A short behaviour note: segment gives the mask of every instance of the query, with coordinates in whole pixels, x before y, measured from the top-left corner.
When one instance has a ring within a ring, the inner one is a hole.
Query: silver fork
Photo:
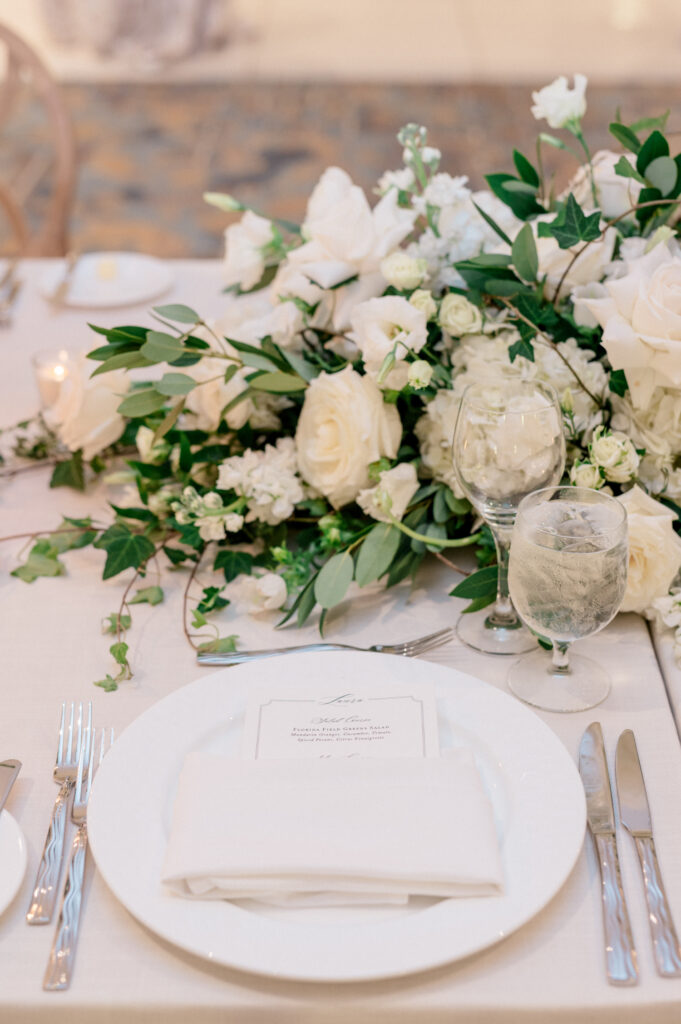
[[[28,924],[45,924],[50,922],[55,907],[63,857],[65,833],[68,814],[68,801],[75,784],[84,733],[90,734],[92,722],[92,705],[89,701],[85,728],[83,732],[83,703],[71,704],[67,715],[66,703],[62,703],[56,760],[53,772],[54,780],[61,785],[56,799],[26,919]]]
[[[348,644],[323,642],[287,647],[226,653],[222,652],[198,652],[196,661],[205,665],[234,665],[258,659],[291,653],[304,652],[354,650],[399,655],[409,657],[414,657],[440,646],[448,641],[453,634],[453,629],[449,627],[436,632],[410,641],[393,644],[378,644],[367,647],[360,647]]]
[[[47,991],[66,990],[70,985],[76,953],[87,851],[87,807],[94,775],[105,754],[113,742],[114,731],[102,729],[97,737],[91,729],[81,748],[71,821],[78,827],[72,843],[61,908],[50,955],[43,982],[43,989]]]

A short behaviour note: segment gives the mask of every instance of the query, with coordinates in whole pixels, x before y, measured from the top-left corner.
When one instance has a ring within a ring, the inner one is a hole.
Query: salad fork
[[[87,851],[87,807],[95,772],[113,741],[114,731],[102,729],[98,737],[90,729],[81,747],[71,820],[77,828],[72,844],[61,908],[54,939],[43,983],[44,991],[55,991],[68,989],[71,981],[78,937]]]
[[[57,752],[52,778],[61,786],[56,799],[26,919],[30,925],[50,923],[54,910],[62,865],[69,799],[75,784],[84,735],[90,735],[92,723],[92,703],[88,702],[87,721],[83,730],[83,703],[71,703],[68,715],[66,705],[62,703]]]
[[[409,641],[392,644],[376,644],[369,647],[360,647],[348,644],[323,642],[286,647],[226,653],[227,652],[198,652],[196,661],[205,665],[234,665],[258,659],[291,653],[306,652],[350,650],[391,654],[409,657],[414,657],[440,646],[448,641],[453,636],[453,629],[448,627],[434,633]]]

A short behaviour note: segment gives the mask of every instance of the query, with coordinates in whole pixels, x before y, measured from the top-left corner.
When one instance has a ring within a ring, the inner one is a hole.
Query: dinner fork
[[[62,902],[54,939],[43,983],[43,989],[47,991],[66,990],[70,985],[77,946],[87,849],[87,808],[94,775],[108,749],[113,744],[114,730],[101,729],[98,740],[94,731],[89,730],[81,748],[71,819],[77,828],[72,844]]]
[[[450,626],[434,633],[409,641],[392,644],[377,644],[367,647],[362,647],[340,643],[329,643],[323,642],[279,648],[233,652],[198,652],[196,661],[205,665],[233,665],[288,653],[347,650],[373,652],[411,657],[417,656],[444,644],[452,637],[454,631]]]
[[[67,716],[66,703],[62,703],[57,752],[52,778],[61,786],[56,799],[26,919],[28,924],[46,924],[51,920],[56,902],[57,892],[63,858],[64,843],[68,812],[68,801],[75,784],[84,735],[90,735],[92,723],[92,703],[88,702],[87,721],[83,730],[83,703],[71,703]]]

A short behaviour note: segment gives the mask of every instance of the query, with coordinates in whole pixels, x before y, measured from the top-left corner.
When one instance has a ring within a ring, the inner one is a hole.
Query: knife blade
[[[601,892],[605,945],[606,969],[609,983],[615,985],[635,985],[638,980],[637,954],[634,946],[630,922],[621,880],[615,830],[615,817],[608,769],[601,725],[597,722],[590,725],[583,735],[579,752],[579,770],[584,786],[587,804],[587,818],[597,854],[601,880]]]
[[[681,950],[663,882],[653,838],[652,822],[643,775],[633,730],[626,730],[620,735],[616,750],[616,780],[621,821],[634,840],[642,873],[655,961],[658,973],[663,977],[681,977]]]
[[[22,766],[21,762],[15,759],[0,762],[0,813],[2,810],[6,800],[17,777]]]

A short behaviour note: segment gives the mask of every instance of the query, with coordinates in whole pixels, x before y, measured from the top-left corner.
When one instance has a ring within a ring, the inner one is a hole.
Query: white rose
[[[588,462],[577,462],[570,468],[570,481],[574,486],[595,489],[600,489],[604,483],[604,479],[598,467]]]
[[[532,93],[533,104],[531,111],[535,119],[545,119],[551,128],[556,129],[567,127],[574,127],[586,113],[586,102],[585,93],[588,80],[586,76],[579,74],[574,75],[574,88],[570,89],[566,76],[559,76],[549,85],[538,91]]]
[[[226,384],[224,380],[225,371],[231,364],[224,360],[213,357],[204,357],[195,365],[185,370],[199,384],[186,396],[185,405],[186,411],[195,415],[195,427],[210,433],[218,429],[225,407],[247,388],[245,373],[252,371],[240,368]],[[249,399],[243,399],[224,415],[227,426],[236,431],[245,425],[254,409],[253,402]]]
[[[388,284],[399,290],[411,290],[417,288],[422,282],[428,271],[428,265],[426,261],[409,255],[405,252],[397,250],[383,259],[380,265],[380,270]]]
[[[626,274],[604,282],[608,297],[584,301],[603,329],[603,344],[613,369],[624,369],[634,407],[639,408],[648,406],[656,386],[681,388],[681,255],[671,253],[666,244],[659,244],[646,254],[626,261]]]
[[[615,167],[623,155],[605,150],[600,150],[591,158],[598,205],[605,219],[612,219],[623,215],[637,203],[642,186],[636,179],[616,174]],[[568,185],[561,198],[565,198],[571,193],[583,209],[590,210],[594,209],[591,181],[591,174],[588,165],[582,165]],[[624,159],[634,166],[634,162],[631,157],[625,155]]]
[[[443,299],[440,308],[438,320],[440,324],[450,335],[457,336],[464,334],[473,334],[479,332],[482,327],[482,315],[480,309],[464,296],[456,293],[449,293]]]
[[[412,293],[409,299],[410,304],[424,313],[425,318],[428,321],[434,318],[437,312],[437,304],[429,290],[422,289],[418,289]]]
[[[360,491],[356,501],[365,513],[378,521],[391,522],[391,518],[401,520],[412,498],[418,489],[419,485],[415,468],[412,463],[401,463],[391,469],[380,473],[378,486]]]
[[[368,465],[382,457],[395,458],[403,429],[395,406],[385,404],[380,391],[372,379],[347,367],[335,374],[322,373],[312,381],[307,389],[296,432],[299,472],[308,483],[328,498],[333,506],[338,508],[355,499],[358,493],[370,485]]]
[[[84,461],[89,461],[119,438],[125,427],[125,420],[117,411],[129,387],[130,382],[126,371],[112,371],[90,378],[93,365],[84,355],[74,358],[69,364],[69,372],[61,384],[56,402],[45,411],[44,416],[48,426],[56,432],[61,442],[72,452],[82,449]]]
[[[238,286],[245,291],[254,287],[262,278],[265,267],[263,248],[273,241],[272,222],[250,211],[246,211],[239,222],[228,227],[225,232],[226,249],[225,253],[224,274],[227,286]]]
[[[652,608],[655,599],[666,595],[681,565],[681,540],[673,529],[675,513],[649,496],[637,485],[618,498],[626,508],[628,517],[629,559],[627,590],[620,610],[643,613]]]
[[[433,374],[433,368],[431,364],[424,360],[417,360],[409,364],[407,383],[412,387],[419,390],[428,387],[431,382]]]
[[[387,296],[372,299],[357,306],[351,316],[352,330],[349,335],[361,352],[367,374],[375,380],[378,376],[385,358],[393,349],[396,363],[404,360],[408,352],[418,353],[427,340],[427,328],[425,314],[416,308],[405,298],[398,296]],[[406,372],[403,379],[406,384]]]
[[[280,609],[286,600],[287,594],[286,584],[282,577],[275,573],[266,573],[260,576],[241,576],[229,586],[230,593],[235,599],[240,608],[249,613],[255,615],[265,612]]]
[[[598,322],[589,308],[587,300],[596,299],[607,297],[607,292],[604,285],[598,281],[583,285],[578,285],[572,289],[570,297],[573,304],[573,316],[576,324],[592,329],[598,327]]]
[[[608,434],[600,427],[595,431],[593,440],[589,446],[589,455],[593,464],[602,469],[608,481],[623,483],[632,479],[636,474],[640,460],[632,441],[624,434],[617,431]]]
[[[590,243],[572,264],[573,257],[582,247],[582,243],[567,249],[562,249],[554,237],[535,237],[539,265],[538,278],[546,276],[545,290],[549,299],[554,300],[556,291],[569,265],[570,269],[561,285],[560,297],[564,299],[576,286],[590,284],[601,280],[612,257],[617,236],[615,228],[607,228],[602,238]],[[542,216],[533,222],[534,231],[539,221],[547,219]]]

